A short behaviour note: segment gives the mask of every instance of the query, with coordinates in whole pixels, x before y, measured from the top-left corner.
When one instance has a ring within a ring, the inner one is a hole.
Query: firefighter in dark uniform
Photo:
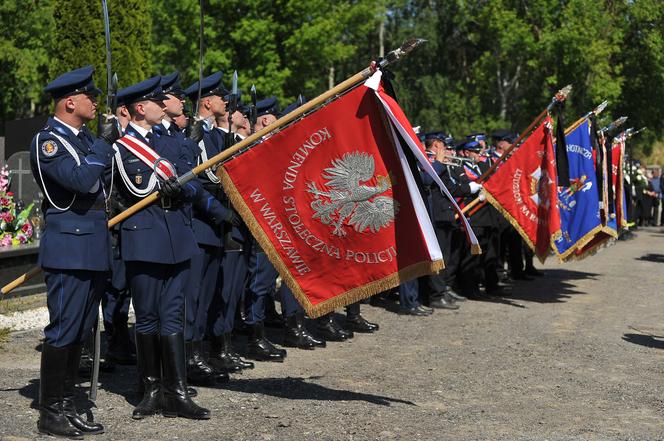
[[[436,308],[453,309],[456,300],[465,300],[463,296],[456,293],[452,287],[456,282],[456,278],[461,266],[461,251],[465,245],[464,233],[455,219],[455,213],[452,203],[440,190],[430,177],[423,175],[423,182],[431,187],[431,205],[434,228],[445,262],[445,269],[437,275],[430,278],[432,296],[430,305]],[[463,171],[463,167],[446,160],[446,158],[454,153],[451,148],[452,138],[447,136],[447,144],[442,134],[434,134],[425,141],[427,148],[433,155],[432,166],[454,198],[466,198],[477,194],[482,188],[480,184],[470,181]]]
[[[43,211],[45,219],[45,229],[40,242],[39,263],[45,275],[49,324],[45,327],[41,363],[38,430],[43,433],[82,440],[84,434],[104,432],[103,426],[80,417],[74,405],[75,386],[81,353],[81,347],[93,328],[111,265],[111,242],[108,227],[107,207],[109,188],[103,179],[105,169],[110,164],[113,153],[112,143],[120,136],[117,120],[111,119],[102,125],[100,137],[96,139],[84,124],[96,118],[98,90],[93,83],[93,67],[87,66],[61,75],[46,86],[45,91],[51,94],[55,102],[55,112],[46,125],[33,139],[30,152],[32,172],[45,196]]]
[[[463,296],[478,299],[484,298],[479,290],[479,281],[483,281],[486,294],[495,295],[502,293],[502,287],[499,282],[497,271],[497,261],[499,249],[498,220],[499,215],[491,205],[486,204],[471,216],[469,220],[472,227],[475,232],[483,251],[481,255],[472,255],[469,250],[464,250],[461,262],[460,272],[461,276],[460,284]],[[482,154],[485,150],[485,138],[475,135],[471,135],[461,149],[464,155],[473,161],[463,166],[463,174],[471,181],[477,180],[490,166],[489,162],[483,159]],[[474,198],[467,198],[466,203],[470,202]]]
[[[199,407],[192,401],[187,388],[184,336],[184,294],[191,257],[198,252],[190,218],[185,207],[186,202],[193,202],[203,194],[200,182],[193,180],[181,186],[176,176],[190,171],[187,155],[179,141],[152,129],[164,118],[163,101],[168,98],[162,91],[160,75],[118,91],[118,96],[126,104],[131,119],[122,138],[115,143],[118,190],[126,205],[133,205],[157,189],[160,194],[160,200],[124,220],[120,228],[120,243],[121,255],[126,266],[127,278],[136,314],[136,339],[139,373],[144,389],[143,399],[133,411],[133,418],[138,419],[160,412],[165,416],[198,419],[210,419],[210,410]]]

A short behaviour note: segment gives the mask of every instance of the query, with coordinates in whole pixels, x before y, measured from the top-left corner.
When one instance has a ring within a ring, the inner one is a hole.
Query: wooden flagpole
[[[406,41],[398,48],[387,54],[382,60],[370,63],[371,65],[315,98],[275,121],[271,124],[204,162],[177,179],[180,184],[185,184],[207,169],[216,165],[258,142],[265,136],[293,121],[302,115],[324,104],[331,99],[370,77],[377,70],[383,68],[399,60],[427,40],[415,38]],[[108,221],[109,229],[130,217],[141,210],[157,201],[160,197],[159,192],[154,192]],[[1,288],[1,294],[5,295],[28,280],[41,272],[41,268],[35,267]]]

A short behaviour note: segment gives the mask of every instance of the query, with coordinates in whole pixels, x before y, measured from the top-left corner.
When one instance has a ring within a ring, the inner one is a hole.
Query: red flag
[[[615,212],[618,230],[627,226],[627,222],[624,201],[624,179],[623,172],[625,141],[625,135],[623,131],[615,140],[612,147],[612,169],[615,204]]]
[[[256,239],[309,315],[315,317],[397,285],[406,280],[443,269],[442,255],[425,207],[410,169],[402,164],[403,152],[395,140],[382,106],[373,90],[362,85],[292,124],[241,155],[223,164],[219,176],[234,206],[241,214]]]
[[[557,179],[552,137],[552,121],[548,115],[510,158],[484,183],[484,190],[488,201],[498,209],[517,230],[542,262],[545,260],[552,242],[560,233],[560,219],[557,207]]]

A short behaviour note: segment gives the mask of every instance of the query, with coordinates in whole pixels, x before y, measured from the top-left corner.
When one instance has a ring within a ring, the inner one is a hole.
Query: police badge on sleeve
[[[57,152],[58,151],[58,147],[56,143],[52,140],[48,140],[44,142],[43,142],[41,146],[42,151],[45,156],[50,157],[54,156]]]

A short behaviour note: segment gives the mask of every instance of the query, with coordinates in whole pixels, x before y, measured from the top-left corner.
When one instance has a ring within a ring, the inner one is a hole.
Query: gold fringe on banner
[[[594,239],[597,234],[602,231],[604,227],[602,225],[598,225],[588,232],[583,236],[579,239],[563,253],[559,253],[554,241],[552,241],[552,246],[554,253],[559,259],[562,262],[566,260],[576,251],[582,248]]]
[[[334,310],[367,298],[379,292],[394,288],[405,281],[418,277],[439,272],[444,268],[443,260],[421,262],[414,264],[386,277],[352,289],[337,296],[315,305],[310,302],[284,262],[269,238],[265,233],[251,211],[223,166],[218,169],[217,174],[226,193],[233,206],[245,222],[253,236],[266,254],[296,298],[305,310],[309,317],[316,318],[326,314]]]
[[[603,249],[607,248],[609,246],[614,243],[611,237],[606,236],[602,241],[597,243],[587,250],[586,250],[581,254],[577,255],[573,254],[567,258],[566,262],[576,261],[580,261],[588,257],[592,256],[596,254]]]

